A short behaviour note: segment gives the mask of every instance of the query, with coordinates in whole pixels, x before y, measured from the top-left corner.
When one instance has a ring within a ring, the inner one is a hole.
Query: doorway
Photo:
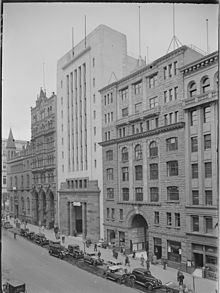
[[[194,254],[195,266],[196,268],[203,267],[204,266],[203,261],[203,254],[195,253]]]

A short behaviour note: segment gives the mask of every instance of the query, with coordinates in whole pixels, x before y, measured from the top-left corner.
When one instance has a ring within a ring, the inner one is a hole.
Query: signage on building
[[[81,206],[81,202],[73,202],[73,206]]]

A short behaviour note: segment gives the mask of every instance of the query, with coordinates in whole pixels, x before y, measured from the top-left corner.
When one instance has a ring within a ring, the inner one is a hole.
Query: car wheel
[[[133,288],[134,286],[135,280],[132,276],[132,278],[129,278],[129,286]]]
[[[149,291],[152,291],[153,289],[152,285],[149,285],[148,288]]]

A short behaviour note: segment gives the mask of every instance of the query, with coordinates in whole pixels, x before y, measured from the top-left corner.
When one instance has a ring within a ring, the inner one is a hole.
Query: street
[[[77,267],[59,259],[50,256],[47,250],[34,244],[19,236],[18,235],[16,241],[11,232],[3,230],[2,233],[2,256],[3,280],[8,279],[23,280],[26,284],[27,293],[57,293],[55,292],[64,293],[68,293],[72,292],[77,293],[94,293],[92,292],[101,293],[119,292],[122,293],[137,292],[139,291],[123,286],[121,286],[111,281],[101,278],[82,270]]]

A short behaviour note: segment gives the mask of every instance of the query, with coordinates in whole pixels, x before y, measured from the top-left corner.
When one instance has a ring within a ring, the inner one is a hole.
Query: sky
[[[56,93],[56,69],[58,60],[71,49],[72,41],[72,26],[74,30],[74,44],[78,43],[85,37],[85,14],[86,16],[86,29],[87,35],[99,25],[104,24],[127,35],[127,46],[128,54],[134,57],[139,57],[139,6],[140,4],[141,44],[141,56],[146,58],[150,62],[166,54],[173,36],[173,4],[159,3],[131,3],[54,3],[3,3],[3,26],[2,104],[2,137],[7,139],[11,127],[15,139],[22,140],[31,140],[31,107],[34,107],[37,96],[40,92],[40,88],[45,85],[47,96],[51,96],[52,91]],[[218,50],[218,5],[196,4],[175,4],[175,35],[182,45],[193,45],[204,51],[207,51],[207,35],[208,37],[208,53]],[[207,33],[207,22],[208,18],[208,36]]]

